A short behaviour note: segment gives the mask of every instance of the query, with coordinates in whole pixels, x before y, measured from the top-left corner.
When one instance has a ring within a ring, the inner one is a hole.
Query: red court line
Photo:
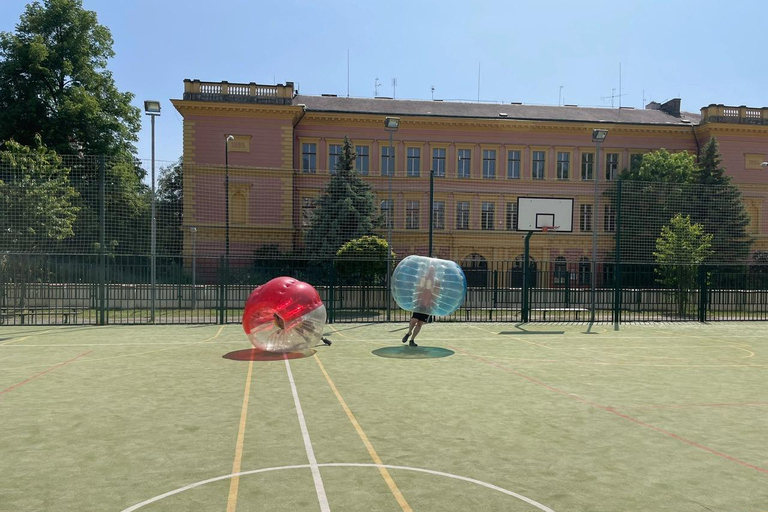
[[[555,387],[506,367],[480,356],[473,355],[459,348],[450,346],[449,348],[462,353],[482,362],[518,376],[545,388],[573,399],[600,409],[637,424],[653,430],[672,438],[731,461],[746,467],[763,473],[768,474],[768,469],[756,466],[688,439],[625,414],[624,414],[609,406],[601,405]]]
[[[701,407],[732,407],[755,406],[768,406],[768,402],[750,402],[746,403],[709,403],[687,404],[664,404],[642,405],[631,406],[627,405],[617,406],[617,408],[624,409],[644,409],[667,408],[678,408]]]
[[[53,366],[43,371],[38,373],[31,377],[8,388],[4,390],[0,391],[0,395],[13,390],[35,379],[56,369],[72,362],[86,355],[90,354],[93,350],[88,351],[84,352],[73,358]]]

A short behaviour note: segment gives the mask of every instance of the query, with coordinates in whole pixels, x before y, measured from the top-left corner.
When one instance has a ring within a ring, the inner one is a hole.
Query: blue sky
[[[331,93],[372,98],[377,77],[380,83],[378,95],[393,96],[392,79],[397,78],[396,98],[431,99],[433,85],[435,99],[502,102],[554,105],[560,103],[611,107],[611,94],[624,96],[613,98],[613,104],[641,108],[645,102],[681,97],[683,110],[696,112],[711,103],[768,107],[768,32],[765,28],[768,2],[739,0],[607,1],[526,1],[388,0],[379,2],[287,0],[276,1],[232,0],[216,3],[209,0],[83,0],[84,7],[97,12],[100,22],[112,31],[116,55],[109,65],[120,90],[135,93],[134,105],[141,107],[145,99],[161,99],[164,110],[156,125],[157,159],[172,161],[182,153],[182,119],[169,102],[182,96],[184,77],[215,81],[271,83],[295,82],[303,94]],[[0,0],[0,31],[13,31],[27,0]],[[137,149],[139,158],[150,158],[150,124],[145,117]]]

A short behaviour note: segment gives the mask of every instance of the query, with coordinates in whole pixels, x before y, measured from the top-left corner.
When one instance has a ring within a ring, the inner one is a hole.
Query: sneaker
[[[406,343],[408,340],[409,335],[407,333],[402,339],[402,343]]]
[[[418,347],[418,346],[414,341],[413,339],[412,339],[409,344],[409,346],[414,347]]]
[[[330,340],[326,338],[322,338],[323,343],[329,346],[332,344],[331,340]]]

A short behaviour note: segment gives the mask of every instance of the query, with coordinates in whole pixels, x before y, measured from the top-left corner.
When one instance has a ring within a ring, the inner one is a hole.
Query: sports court
[[[636,325],[587,324],[437,323],[425,325],[413,349],[399,343],[406,324],[350,324],[325,326],[333,346],[320,345],[310,358],[254,353],[239,325],[66,327],[12,326],[0,330],[0,475],[0,510],[111,511],[417,511],[717,511],[762,512],[768,509],[768,383],[768,337],[762,323],[663,323]]]

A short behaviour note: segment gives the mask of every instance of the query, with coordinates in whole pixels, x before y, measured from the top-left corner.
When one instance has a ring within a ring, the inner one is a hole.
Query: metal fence
[[[278,260],[251,265],[219,258],[160,257],[157,262],[157,285],[150,286],[151,257],[111,257],[80,255],[3,255],[0,270],[0,323],[7,325],[57,325],[239,323],[244,302],[254,287],[276,276],[289,275],[315,284],[327,308],[329,323],[406,321],[410,315],[393,302],[383,279],[349,274],[344,271],[344,261]],[[659,286],[654,265],[601,265],[595,291],[595,308],[593,316],[590,267],[564,266],[561,261],[530,264],[526,274],[518,261],[495,261],[486,268],[467,270],[469,286],[463,306],[452,315],[438,321],[527,322],[611,322],[768,320],[768,268],[761,266],[700,266],[696,270],[696,286],[683,289]]]

